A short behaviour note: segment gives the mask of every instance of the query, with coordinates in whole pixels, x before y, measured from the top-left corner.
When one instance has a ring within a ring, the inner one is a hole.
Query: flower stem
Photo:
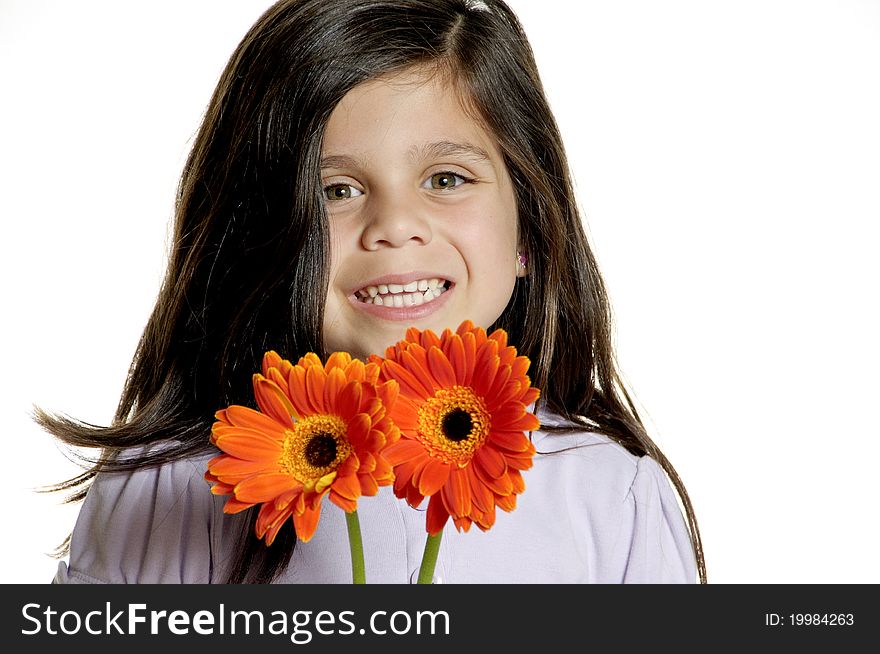
[[[431,584],[433,581],[433,575],[438,555],[443,532],[441,531],[433,535],[428,535],[426,542],[417,584]]]
[[[351,555],[352,567],[352,584],[365,584],[365,568],[362,541],[357,510],[350,512],[346,512],[346,519],[348,531]]]

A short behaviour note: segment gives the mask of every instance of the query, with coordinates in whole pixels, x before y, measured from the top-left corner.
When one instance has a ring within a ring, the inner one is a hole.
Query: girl
[[[548,106],[528,42],[514,13],[500,0],[280,0],[259,19],[234,52],[216,88],[180,180],[172,251],[162,291],[141,339],[112,426],[99,428],[39,411],[38,422],[66,444],[100,451],[83,474],[58,486],[84,502],[55,583],[351,582],[344,513],[326,501],[315,537],[301,543],[288,523],[270,547],[254,537],[255,512],[224,515],[225,497],[212,495],[202,475],[217,450],[207,441],[215,411],[231,404],[253,405],[251,377],[268,349],[289,359],[341,350],[364,359],[399,341],[409,325],[438,332],[469,319],[486,329],[503,328],[520,353],[531,358],[531,382],[542,391],[537,409],[542,428],[531,435],[538,452],[515,511],[500,514],[492,530],[459,533],[447,523],[435,570],[434,582],[706,582],[699,530],[687,493],[671,464],[648,436],[614,366],[608,299],[578,214],[561,139]],[[411,508],[386,488],[359,503],[368,582],[411,583],[420,563],[425,534],[425,511]],[[683,501],[684,519],[669,480]]]

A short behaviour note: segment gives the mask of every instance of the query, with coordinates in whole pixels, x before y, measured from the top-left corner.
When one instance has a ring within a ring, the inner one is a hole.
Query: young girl
[[[487,330],[502,327],[519,353],[530,358],[529,376],[542,393],[536,407],[542,429],[530,435],[538,451],[514,512],[500,512],[491,530],[460,533],[447,522],[434,572],[435,583],[687,583],[707,581],[698,527],[687,493],[675,470],[647,434],[614,367],[608,298],[577,211],[564,150],[521,25],[502,0],[280,0],[259,19],[234,52],[212,98],[180,181],[172,253],[161,293],[141,339],[112,425],[102,429],[39,411],[39,423],[65,443],[100,451],[83,474],[58,486],[83,504],[55,583],[351,583],[345,513],[327,501],[313,539],[299,543],[289,522],[269,547],[253,535],[257,509],[229,516],[222,511],[227,497],[212,495],[203,473],[217,450],[208,440],[216,411],[231,404],[254,405],[251,378],[268,349],[294,361],[308,352],[346,351],[361,359],[383,353],[412,326],[439,333],[468,319]],[[424,505],[416,510],[385,488],[358,503],[368,583],[411,583],[419,570],[426,532]]]

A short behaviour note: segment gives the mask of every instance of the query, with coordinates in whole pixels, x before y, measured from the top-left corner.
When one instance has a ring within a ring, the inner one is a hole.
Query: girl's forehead
[[[335,107],[327,123],[324,141],[324,154],[340,149],[381,149],[396,146],[408,148],[414,154],[433,144],[448,143],[465,145],[473,154],[488,157],[499,154],[495,140],[462,95],[461,86],[453,82],[449,75],[432,69],[415,68],[365,81],[351,89]]]

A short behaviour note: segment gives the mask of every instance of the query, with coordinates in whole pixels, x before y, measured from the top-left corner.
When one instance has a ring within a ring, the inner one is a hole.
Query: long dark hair
[[[294,359],[311,350],[324,356],[322,325],[329,263],[327,225],[321,191],[319,162],[324,128],[333,109],[348,91],[364,81],[419,65],[445,72],[497,141],[516,189],[521,247],[528,253],[529,274],[517,282],[512,298],[496,324],[532,362],[531,375],[547,409],[566,418],[571,427],[602,432],[638,456],[650,455],[664,468],[682,499],[703,584],[707,580],[700,536],[692,505],[678,474],[647,433],[617,371],[612,344],[612,319],[604,285],[579,216],[562,141],[548,104],[529,43],[514,12],[500,0],[280,0],[261,16],[234,51],[211,99],[179,183],[172,249],[161,292],[142,336],[112,424],[102,428],[36,409],[36,420],[69,447],[99,449],[81,475],[56,485],[72,502],[82,500],[98,471],[130,470],[212,450],[208,438],[215,411],[230,404],[254,405],[250,378],[267,350],[274,349]],[[297,542],[293,528],[282,530],[271,548],[252,536],[255,509],[242,521],[241,546],[226,582],[270,582],[284,569]],[[169,445],[138,457],[115,458],[122,449],[161,442]]]

